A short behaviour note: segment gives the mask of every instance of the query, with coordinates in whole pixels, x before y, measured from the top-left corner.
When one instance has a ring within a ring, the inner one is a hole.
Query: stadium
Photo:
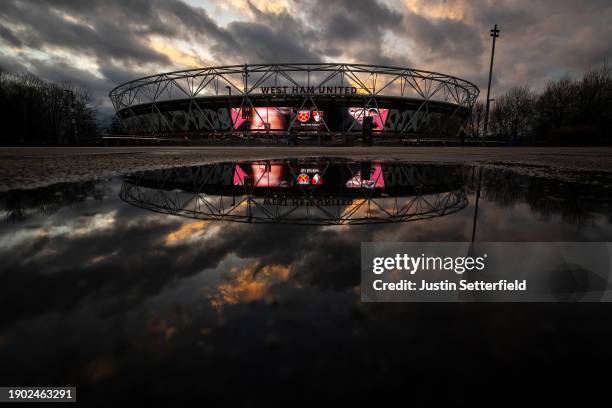
[[[478,87],[466,80],[439,73],[408,68],[355,64],[251,64],[211,67],[163,73],[134,80],[117,86],[109,94],[124,137],[145,137],[184,140],[272,140],[293,143],[309,141],[320,143],[353,142],[371,143],[457,137],[470,113],[479,92]]]

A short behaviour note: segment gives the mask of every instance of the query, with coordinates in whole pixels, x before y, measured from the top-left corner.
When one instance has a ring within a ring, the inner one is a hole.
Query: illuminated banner
[[[328,174],[325,178],[323,167],[317,163],[305,163],[293,167],[287,163],[252,162],[236,164],[233,176],[233,186],[248,186],[256,188],[266,187],[271,188],[286,188],[298,186],[320,186],[324,184],[324,179],[331,178],[331,185],[342,190],[344,188],[351,190],[358,189],[385,189],[385,180],[381,163],[372,162],[367,175],[361,175],[362,167],[337,166],[331,165],[328,169]],[[390,173],[391,184],[396,186],[397,182]],[[386,172],[391,172],[396,166],[387,166]]]
[[[293,122],[292,129],[297,130],[310,130],[314,131],[323,130],[326,126],[334,129],[359,131],[362,126],[364,117],[373,117],[373,131],[380,132],[384,130],[390,110],[385,108],[367,107],[340,107],[326,111],[313,107],[299,109],[294,107],[275,107],[271,106],[249,107],[231,108],[231,119],[235,130],[248,131],[286,131]]]

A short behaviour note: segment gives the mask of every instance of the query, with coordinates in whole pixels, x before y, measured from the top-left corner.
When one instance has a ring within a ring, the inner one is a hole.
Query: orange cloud
[[[286,281],[289,276],[289,271],[287,266],[281,265],[267,265],[258,270],[259,262],[253,262],[240,269],[236,268],[231,271],[232,277],[229,282],[225,282],[220,284],[217,289],[217,293],[209,297],[212,305],[217,310],[225,304],[234,304],[254,301],[264,299],[268,293],[269,288],[276,283]]]
[[[423,0],[404,0],[404,4],[410,12],[429,18],[439,19],[443,18],[457,20],[465,19],[466,13],[466,0],[460,0],[449,1],[431,0],[425,1]]]
[[[101,356],[96,358],[92,361],[87,364],[84,369],[84,376],[86,381],[90,383],[96,383],[106,381],[118,375],[117,367],[113,359],[105,356]]]
[[[251,4],[261,11],[267,13],[279,14],[291,7],[287,0],[251,0]],[[227,9],[236,10],[245,15],[252,16],[252,12],[247,0],[228,0],[221,8]]]
[[[177,330],[176,326],[171,323],[167,320],[160,317],[159,315],[155,314],[151,319],[149,323],[148,330],[153,334],[157,335],[161,335],[162,338],[167,341],[175,334]]]
[[[192,238],[200,235],[209,223],[209,221],[196,221],[183,224],[176,230],[170,233],[166,236],[164,240],[166,245],[172,244]]]
[[[181,45],[157,38],[154,37],[149,39],[149,45],[155,51],[168,57],[174,66],[185,68],[196,68],[208,65],[207,62],[194,52],[186,49]]]

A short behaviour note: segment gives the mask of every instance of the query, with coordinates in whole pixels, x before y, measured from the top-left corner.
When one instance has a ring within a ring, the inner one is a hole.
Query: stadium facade
[[[359,138],[366,135],[374,141],[435,137],[456,137],[469,115],[480,90],[471,82],[444,74],[407,68],[354,64],[319,63],[315,64],[254,64],[212,67],[164,73],[134,80],[115,87],[109,95],[125,134],[156,137],[193,138],[266,138],[283,139],[297,137],[302,139],[315,138],[321,142],[338,136]]]

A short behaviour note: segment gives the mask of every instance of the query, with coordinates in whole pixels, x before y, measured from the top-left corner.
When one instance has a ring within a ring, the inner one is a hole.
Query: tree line
[[[611,144],[612,140],[609,129],[612,124],[612,68],[606,64],[602,67],[590,70],[581,78],[575,78],[565,75],[559,79],[547,82],[542,93],[537,93],[526,86],[515,86],[490,103],[489,130],[487,139],[499,140],[514,144],[548,143],[553,144]],[[485,107],[483,101],[478,101],[473,108],[472,114],[466,125],[466,131],[469,136],[475,138],[482,138],[484,133]]]
[[[92,144],[98,136],[98,128],[96,118],[96,106],[91,92],[87,89],[78,88],[69,83],[54,83],[45,81],[30,73],[24,73],[16,75],[0,71],[0,119],[3,129],[0,145],[9,146],[51,146]]]

